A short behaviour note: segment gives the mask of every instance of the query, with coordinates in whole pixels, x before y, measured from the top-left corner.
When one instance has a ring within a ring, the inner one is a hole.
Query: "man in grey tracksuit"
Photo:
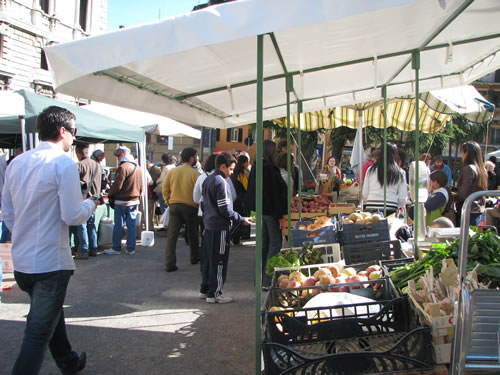
[[[250,225],[252,219],[243,217],[233,210],[231,194],[230,189],[226,180],[233,172],[235,165],[235,159],[226,151],[217,156],[215,164],[216,169],[203,183],[202,191],[203,201],[203,218],[205,229],[202,253],[202,281],[200,289],[200,298],[205,299],[209,303],[226,303],[231,302],[231,298],[222,295],[222,288],[226,279],[230,240],[229,232],[231,225]]]

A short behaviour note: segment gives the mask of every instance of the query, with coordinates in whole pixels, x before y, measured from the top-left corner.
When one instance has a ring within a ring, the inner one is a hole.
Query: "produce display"
[[[467,270],[476,269],[478,280],[483,283],[487,283],[491,282],[491,287],[500,287],[500,237],[492,231],[485,232],[478,232],[471,236],[469,234],[469,247],[467,265]],[[410,280],[418,281],[422,275],[423,276],[427,270],[433,269],[434,276],[437,277],[441,271],[443,259],[452,258],[458,265],[459,247],[459,242],[457,238],[451,243],[443,243],[433,244],[427,254],[414,263],[403,266],[392,271],[390,275],[396,287],[405,291]]]
[[[304,287],[321,286],[350,283],[359,283],[370,280],[379,280],[383,275],[383,271],[379,265],[372,265],[363,270],[358,271],[352,267],[344,267],[342,261],[324,266],[315,271],[312,276],[307,276],[303,273],[299,271],[293,271],[288,274],[281,274],[276,281],[279,288],[291,289]],[[302,296],[310,295],[314,296],[321,291],[317,288],[316,289],[302,290]],[[328,288],[334,292],[349,292],[351,289],[348,285],[340,288]],[[369,283],[360,285],[352,286],[352,289],[358,289],[362,287],[370,287]]]
[[[300,267],[301,265],[318,264],[323,263],[322,254],[322,248],[314,248],[313,244],[308,244],[298,251],[297,250],[287,249],[283,250],[278,254],[269,259],[267,263],[266,272],[268,275],[273,276],[275,268]]]
[[[432,265],[418,281],[419,289],[418,291],[414,280],[409,280],[409,286],[408,293],[412,298],[428,315],[432,317],[453,315],[455,302],[457,302],[458,298],[457,288],[458,284],[458,271],[453,259],[443,259],[442,264],[441,271],[437,277],[434,275],[434,271]],[[469,290],[476,289],[487,289],[489,285],[485,285],[479,282],[476,271],[479,265],[476,265],[475,269],[468,273],[467,278],[470,282],[465,284]]]
[[[322,216],[318,218],[312,223],[307,225],[303,224],[300,224],[297,228],[297,229],[302,230],[312,231],[317,230],[320,228],[328,226],[332,226],[334,225],[330,218],[327,216]]]
[[[383,216],[379,214],[374,214],[367,212],[357,212],[349,215],[348,217],[344,217],[342,221],[343,224],[366,224],[375,223],[380,221],[383,220]]]
[[[325,213],[332,202],[325,196],[315,195],[310,197],[302,199],[302,213]],[[298,212],[299,198],[294,196],[291,206],[291,212]]]

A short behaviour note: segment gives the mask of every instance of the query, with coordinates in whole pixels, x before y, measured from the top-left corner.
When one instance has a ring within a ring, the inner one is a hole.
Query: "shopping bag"
[[[163,225],[164,228],[166,228],[168,227],[169,219],[169,208],[168,206],[160,218],[160,224]]]

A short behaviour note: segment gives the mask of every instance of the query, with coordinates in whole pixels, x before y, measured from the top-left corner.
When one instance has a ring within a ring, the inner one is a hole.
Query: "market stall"
[[[145,25],[46,48],[47,57],[59,91],[74,95],[164,115],[189,124],[223,128],[257,122],[257,161],[262,159],[262,120],[290,116],[292,112],[303,112],[413,94],[420,98],[420,91],[457,86],[471,82],[500,67],[500,59],[496,23],[500,10],[494,0],[475,1],[469,0],[436,1],[432,0],[398,0],[362,2],[339,0],[334,2],[291,0],[262,1],[242,0]],[[261,221],[262,197],[257,189],[256,281],[261,279]],[[260,308],[261,288],[256,282],[256,372],[260,373],[261,312]],[[257,163],[257,187],[262,185],[261,165]],[[419,111],[416,105],[415,122],[419,124]]]

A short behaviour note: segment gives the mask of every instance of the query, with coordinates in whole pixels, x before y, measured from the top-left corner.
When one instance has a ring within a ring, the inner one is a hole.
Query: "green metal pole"
[[[293,89],[293,83],[292,76],[287,76],[286,81],[286,88],[287,110],[287,169],[288,173],[287,176],[288,180],[287,185],[288,186],[287,197],[288,206],[287,210],[288,228],[288,247],[291,248],[292,247],[291,224],[291,206],[292,196],[291,155],[291,138],[290,134],[291,128],[291,122],[290,99],[290,93]]]
[[[383,146],[384,156],[384,164],[386,172],[387,172],[387,120],[387,86],[383,86],[382,91],[383,96],[384,100],[384,141]],[[387,200],[387,173],[384,173],[384,217],[387,217],[387,208],[386,204]]]
[[[257,36],[257,97],[256,130],[256,215],[256,245],[255,268],[256,308],[255,323],[256,327],[255,336],[256,341],[255,364],[256,375],[261,375],[261,289],[262,267],[262,196],[263,174],[263,156],[262,152],[263,138],[263,39],[263,35]]]
[[[298,179],[299,183],[298,190],[298,211],[299,222],[302,218],[301,215],[302,205],[301,196],[302,196],[301,192],[303,183],[302,178],[302,146],[301,123],[301,115],[303,110],[303,106],[302,101],[298,101],[298,106],[297,110],[298,114],[298,150],[296,150],[296,158],[299,168],[299,174]]]
[[[419,80],[420,58],[420,51],[416,50],[412,55],[412,67],[415,71],[415,122],[416,126],[415,133],[416,134],[415,141],[415,156],[416,166],[415,171],[416,175],[415,177],[416,185],[414,217],[415,218],[414,227],[414,235],[415,253],[418,257],[418,247],[419,225],[419,196],[418,192],[419,182]]]

